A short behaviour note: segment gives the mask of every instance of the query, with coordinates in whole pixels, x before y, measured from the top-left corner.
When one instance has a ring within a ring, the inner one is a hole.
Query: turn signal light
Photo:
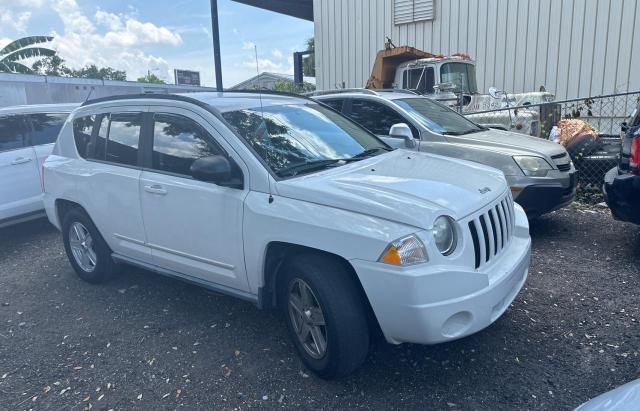
[[[383,255],[381,258],[382,261],[387,263],[399,265],[401,264],[401,258],[398,252],[396,247],[392,244]]]

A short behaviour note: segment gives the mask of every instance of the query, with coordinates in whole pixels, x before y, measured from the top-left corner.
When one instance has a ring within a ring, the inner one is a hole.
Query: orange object
[[[381,259],[385,262],[398,265],[401,264],[401,259],[395,246],[391,245],[387,250]]]
[[[407,46],[393,47],[389,44],[385,44],[385,50],[378,51],[372,70],[371,75],[366,84],[366,88],[371,89],[380,89],[391,88],[393,83],[398,65],[411,60],[426,58],[445,57],[441,55],[437,55]]]

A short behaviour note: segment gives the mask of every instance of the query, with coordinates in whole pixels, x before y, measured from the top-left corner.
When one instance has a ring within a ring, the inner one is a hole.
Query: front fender
[[[415,231],[414,227],[341,209],[274,195],[273,201],[269,203],[269,193],[251,192],[245,200],[243,235],[245,262],[250,291],[257,294],[259,289],[264,283],[264,271],[266,252],[269,244],[273,242],[283,242],[311,248],[337,255],[347,260],[357,259],[375,262],[390,242]]]

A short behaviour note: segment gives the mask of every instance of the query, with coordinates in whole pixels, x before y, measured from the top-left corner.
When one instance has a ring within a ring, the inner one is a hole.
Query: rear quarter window
[[[31,124],[31,144],[35,146],[40,145],[51,144],[55,142],[60,131],[68,115],[64,113],[39,113],[35,114],[30,114],[27,116]]]
[[[73,120],[73,133],[76,146],[77,150],[79,154],[82,158],[87,158],[87,149],[91,139],[91,137],[95,123],[96,118],[95,114],[90,116],[85,116],[77,118]]]

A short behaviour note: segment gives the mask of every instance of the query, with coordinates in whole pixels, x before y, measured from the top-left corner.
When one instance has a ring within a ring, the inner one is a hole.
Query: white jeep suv
[[[231,92],[115,97],[90,101],[73,112],[45,166],[45,205],[50,221],[62,231],[66,253],[80,277],[90,282],[104,282],[123,262],[189,281],[253,302],[262,308],[277,307],[283,311],[293,341],[305,365],[325,379],[346,374],[360,366],[368,353],[371,332],[379,328],[390,343],[408,342],[430,344],[456,339],[486,328],[505,311],[526,280],[530,257],[530,240],[526,215],[513,201],[502,172],[478,164],[422,153],[390,149],[384,142],[330,108],[299,96]]]

